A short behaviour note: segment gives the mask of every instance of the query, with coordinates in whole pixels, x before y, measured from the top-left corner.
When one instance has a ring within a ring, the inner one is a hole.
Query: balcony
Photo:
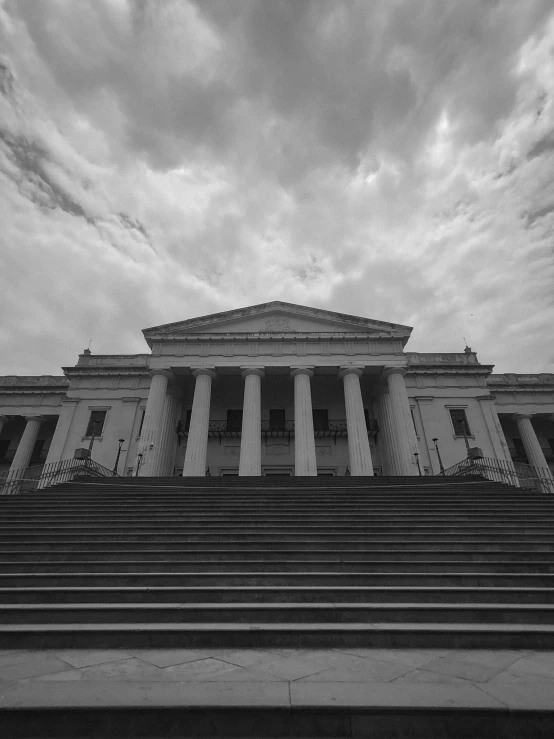
[[[282,423],[271,425],[270,420],[262,420],[261,425],[261,433],[263,438],[294,438],[295,428],[294,420],[287,420]],[[345,419],[330,419],[327,424],[314,425],[314,434],[315,438],[332,438],[334,439],[347,436],[347,423]],[[241,427],[224,419],[220,420],[210,420],[208,428],[208,433],[209,437],[221,438],[240,438],[241,434]],[[185,435],[188,435],[188,431],[185,431]]]

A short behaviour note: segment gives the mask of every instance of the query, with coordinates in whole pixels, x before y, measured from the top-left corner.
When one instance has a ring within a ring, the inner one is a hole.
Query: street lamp
[[[97,425],[99,422],[98,420],[94,420],[92,426],[92,430],[91,437],[89,445],[89,449],[88,447],[90,453],[89,457],[93,456],[92,455],[92,450],[96,435],[96,431]]]
[[[432,441],[434,442],[435,448],[438,457],[440,472],[440,474],[444,475],[445,471],[440,454],[437,442],[438,442],[438,438],[433,438]]]
[[[144,454],[140,453],[137,455],[138,459],[137,467],[136,471],[135,476],[138,476],[140,468],[142,461],[143,455]]]
[[[458,421],[458,435],[460,435],[460,427],[461,429],[461,435],[463,435],[466,447],[468,458],[470,455],[470,448],[468,439],[467,434],[465,420],[461,417]]]
[[[421,467],[420,468],[419,457],[419,453],[417,452],[415,452],[413,456],[415,456],[416,460],[416,463],[418,468],[419,476],[422,476]]]
[[[125,440],[123,439],[119,439],[118,441],[119,445],[115,462],[113,470],[113,475],[116,476],[117,474],[117,470],[120,456],[122,449],[122,444],[123,444]]]

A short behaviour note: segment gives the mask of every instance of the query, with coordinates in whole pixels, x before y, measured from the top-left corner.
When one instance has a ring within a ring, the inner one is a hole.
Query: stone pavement
[[[312,706],[347,707],[407,707],[479,708],[509,710],[554,710],[554,651],[505,650],[415,650],[354,648],[309,650],[281,649],[245,650],[221,649],[175,649],[0,651],[0,708],[42,708],[54,705],[80,706],[89,702],[95,706],[147,705],[161,702],[170,705],[302,707]]]

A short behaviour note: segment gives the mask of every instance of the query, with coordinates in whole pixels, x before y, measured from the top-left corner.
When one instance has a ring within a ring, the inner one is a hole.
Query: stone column
[[[511,464],[512,460],[508,445],[494,404],[495,400],[493,396],[481,396],[477,398],[480,404],[495,456],[499,460],[507,462]]]
[[[530,465],[549,469],[548,465],[538,439],[533,428],[531,420],[531,414],[515,414],[514,416],[524,447]]]
[[[386,421],[389,427],[390,435],[390,444],[387,455],[389,466],[389,474],[396,476],[413,476],[418,475],[418,471],[414,453],[418,451],[418,447],[410,411],[409,401],[404,380],[405,368],[385,368],[383,375],[387,380],[388,386],[388,399],[383,405],[387,416]]]
[[[245,380],[243,406],[242,426],[239,471],[239,476],[261,476],[261,379],[264,375],[263,368],[244,368],[241,374]]]
[[[139,446],[137,454],[143,454],[138,475],[147,477],[156,476],[160,458],[163,454],[163,448],[161,442],[161,434],[164,416],[165,402],[168,382],[172,375],[170,371],[162,369],[155,369],[150,372],[152,379],[148,397]],[[135,468],[138,463],[138,456]]]
[[[312,369],[308,367],[292,368],[291,375],[294,379],[294,404],[295,426],[295,476],[317,476],[317,465],[315,447],[310,380],[313,375]]]
[[[172,388],[167,392],[168,401],[168,405],[165,428],[165,439],[164,443],[165,451],[165,455],[161,463],[159,476],[172,476],[174,471],[177,437],[177,421],[180,416],[181,406],[181,392],[176,388]]]
[[[17,470],[25,470],[29,465],[34,447],[37,440],[41,424],[45,419],[43,416],[37,415],[25,417],[27,422],[24,431],[20,440],[13,460],[9,471],[10,477]]]
[[[174,428],[170,428],[173,411],[173,403],[174,399],[172,390],[168,389],[163,399],[162,411],[161,415],[158,439],[159,453],[156,457],[155,461],[155,465],[150,474],[157,477],[163,476],[167,476],[167,470],[168,448],[170,444],[172,432],[174,433]]]
[[[359,378],[363,372],[361,367],[345,367],[340,369],[339,376],[343,379],[348,438],[348,443],[350,466],[350,472],[352,476],[373,476],[373,468],[370,449]]]
[[[381,389],[378,399],[379,417],[380,430],[378,439],[379,451],[382,468],[382,474],[388,476],[393,474],[390,459],[390,452],[393,437],[392,432],[393,425],[391,419],[392,410],[391,412],[390,396],[387,389]]]
[[[58,462],[64,459],[73,458],[74,452],[76,447],[82,445],[75,443],[70,446],[69,442],[71,435],[71,428],[77,407],[81,401],[77,398],[72,398],[62,401],[61,409],[50,445],[45,464],[49,464],[54,462]]]
[[[183,477],[205,476],[206,470],[211,390],[212,379],[216,376],[214,369],[205,367],[193,370],[193,375],[196,379],[191,416],[190,426],[183,470]]]

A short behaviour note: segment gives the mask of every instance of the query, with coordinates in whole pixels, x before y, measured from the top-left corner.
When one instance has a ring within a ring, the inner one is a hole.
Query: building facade
[[[76,449],[92,445],[92,458],[123,475],[157,476],[250,475],[404,475],[435,474],[465,458],[469,447],[479,447],[484,457],[554,468],[554,375],[492,374],[492,365],[482,365],[469,347],[460,353],[413,353],[405,350],[411,327],[280,302],[273,302],[150,328],[143,331],[150,352],[137,355],[94,355],[85,350],[74,367],[63,367],[64,376],[0,377],[0,471],[72,458]]]

